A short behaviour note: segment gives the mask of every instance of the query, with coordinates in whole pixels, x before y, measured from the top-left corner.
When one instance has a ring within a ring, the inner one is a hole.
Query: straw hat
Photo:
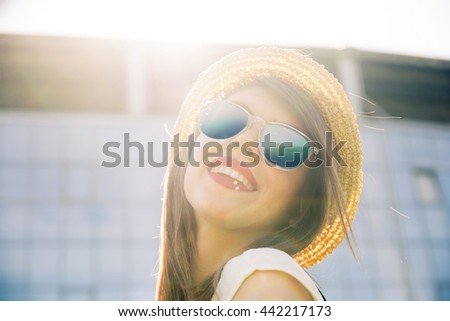
[[[266,77],[275,77],[283,80],[305,92],[324,117],[333,135],[335,142],[344,141],[348,142],[339,151],[340,156],[345,160],[347,166],[339,166],[338,173],[340,181],[345,193],[347,215],[351,224],[357,209],[362,187],[362,146],[356,117],[342,86],[333,75],[311,58],[294,49],[286,49],[271,47],[260,47],[262,48],[244,49],[231,53],[212,65],[201,74],[186,98],[176,121],[173,133],[179,133],[179,141],[187,141],[189,134],[193,133],[196,129],[199,112],[205,101],[222,98],[231,93],[236,89],[251,83],[257,78]],[[323,229],[308,246],[292,257],[304,268],[308,268],[321,261],[335,249],[345,236],[345,229],[334,206],[330,206],[327,221]],[[169,173],[173,165],[173,161],[169,161]],[[174,159],[171,154],[169,160]]]

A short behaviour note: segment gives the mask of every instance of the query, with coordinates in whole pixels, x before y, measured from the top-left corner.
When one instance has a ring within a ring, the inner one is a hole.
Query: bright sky
[[[53,0],[0,0],[0,33],[8,33],[140,39],[175,42],[205,42],[252,45],[285,45],[290,46],[339,48],[350,47],[368,50],[438,58],[450,60],[450,1],[442,0],[378,0],[374,1],[354,0],[279,0],[263,1],[245,0],[209,1],[205,0],[165,1],[135,0],[79,0],[75,1]]]

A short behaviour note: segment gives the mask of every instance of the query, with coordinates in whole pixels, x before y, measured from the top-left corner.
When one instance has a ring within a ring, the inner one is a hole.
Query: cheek
[[[197,140],[201,145],[194,148],[185,172],[183,186],[185,194],[187,200],[195,210],[205,209],[211,207],[211,196],[209,193],[208,186],[207,168],[204,163],[203,156],[203,145],[206,143],[201,138]]]
[[[187,166],[185,175],[184,182],[185,191],[196,182],[196,178],[201,174],[201,170],[204,166],[203,165],[203,152],[202,154],[204,142],[200,137],[195,142],[196,144],[199,143],[199,145],[197,145],[192,149]]]
[[[267,208],[270,208],[272,213],[283,213],[286,208],[290,205],[303,182],[303,171],[299,169],[298,171],[286,172],[271,168],[271,171],[278,171],[276,172],[272,172],[271,175],[267,175],[268,178],[263,198]]]

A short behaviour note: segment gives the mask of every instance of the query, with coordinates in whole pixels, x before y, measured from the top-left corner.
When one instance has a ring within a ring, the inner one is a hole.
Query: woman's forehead
[[[269,122],[282,122],[303,131],[304,127],[299,118],[288,104],[275,94],[262,86],[254,85],[253,86],[245,87],[239,90],[227,97],[227,100],[243,106],[252,114],[260,117]]]

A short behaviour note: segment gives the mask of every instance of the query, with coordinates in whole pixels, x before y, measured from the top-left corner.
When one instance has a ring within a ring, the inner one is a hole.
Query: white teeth
[[[238,179],[239,176],[240,175],[233,171],[228,175],[231,176],[233,178]],[[242,181],[241,178],[240,181]]]
[[[221,173],[229,176],[236,180],[237,180],[243,184],[248,190],[253,191],[254,187],[244,176],[240,174],[236,171],[229,167],[228,167],[222,165],[218,166],[211,169],[211,172],[216,173]]]

